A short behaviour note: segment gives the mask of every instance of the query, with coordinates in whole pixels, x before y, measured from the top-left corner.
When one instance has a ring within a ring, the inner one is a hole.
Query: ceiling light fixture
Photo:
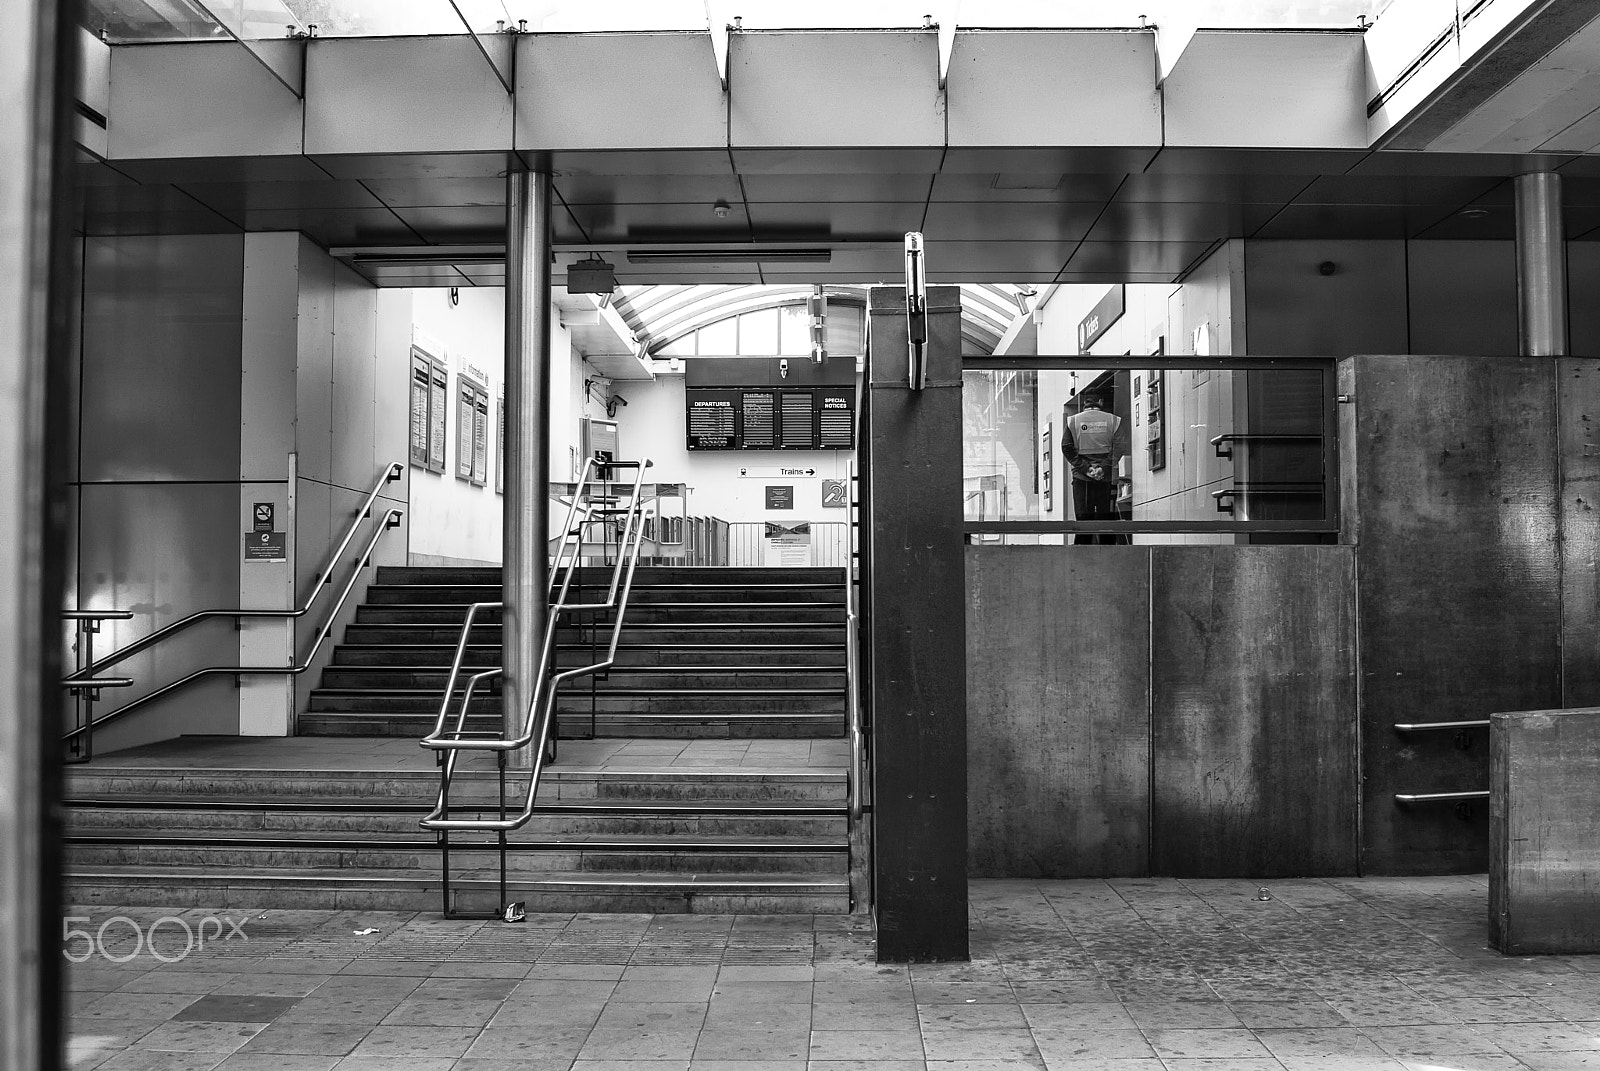
[[[718,218],[726,218],[730,213],[730,207],[727,201],[723,199],[718,199],[713,206],[713,214]]]
[[[1489,209],[1479,206],[1470,206],[1460,210],[1459,215],[1464,218],[1469,219],[1482,219],[1490,214]]]

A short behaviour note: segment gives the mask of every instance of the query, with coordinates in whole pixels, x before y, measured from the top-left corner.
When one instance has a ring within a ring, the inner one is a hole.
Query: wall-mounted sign
[[[810,478],[817,475],[817,468],[810,466],[745,466],[740,468],[738,475],[742,478],[778,479]]]
[[[769,510],[793,510],[795,503],[794,489],[793,485],[767,485],[765,489],[765,508]]]
[[[824,479],[822,483],[822,496],[821,505],[825,508],[847,508],[849,503],[848,494],[848,485],[846,480]]]
[[[1080,353],[1087,353],[1090,346],[1121,318],[1125,311],[1125,285],[1119,284],[1111,287],[1091,311],[1078,325],[1078,347]]]
[[[277,531],[253,531],[244,534],[244,562],[282,562],[287,560],[286,547],[286,533]]]
[[[256,532],[269,532],[274,529],[275,505],[270,502],[255,502],[252,508],[252,530]]]
[[[856,389],[852,386],[758,388],[740,387],[689,387],[686,391],[686,445],[689,450],[732,449],[757,450],[792,449],[852,449],[854,445]]]

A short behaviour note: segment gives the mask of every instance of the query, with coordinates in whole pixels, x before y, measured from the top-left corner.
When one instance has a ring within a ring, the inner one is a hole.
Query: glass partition
[[[963,375],[964,509],[967,533],[976,541],[1135,543],[1188,542],[1326,542],[1337,529],[1334,368],[1332,360],[1222,358],[1208,359],[1157,357],[968,359]]]

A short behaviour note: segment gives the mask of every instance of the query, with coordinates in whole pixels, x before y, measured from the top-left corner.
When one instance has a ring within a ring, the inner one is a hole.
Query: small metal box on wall
[[[586,418],[582,421],[580,444],[585,458],[595,458],[607,462],[617,461],[620,455],[618,425],[616,421],[592,418]]]

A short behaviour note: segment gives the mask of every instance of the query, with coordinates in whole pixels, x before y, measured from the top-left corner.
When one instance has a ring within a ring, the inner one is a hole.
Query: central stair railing
[[[455,910],[451,893],[450,835],[455,832],[493,833],[499,868],[498,909],[490,916],[518,922],[523,916],[521,904],[507,905],[507,835],[526,824],[534,813],[541,774],[550,758],[556,696],[563,684],[578,677],[608,669],[614,661],[645,528],[643,478],[652,461],[601,462],[587,461],[568,510],[552,566],[551,598],[534,688],[517,735],[467,729],[468,711],[478,685],[503,673],[499,667],[474,674],[467,680],[453,725],[448,726],[450,702],[460,675],[477,611],[502,606],[498,603],[478,603],[469,608],[433,731],[421,740],[421,746],[440,752],[440,787],[435,807],[419,824],[437,834],[441,855],[443,910],[447,918],[475,917]],[[496,756],[498,789],[496,818],[463,818],[450,816],[450,791],[462,751],[484,751]],[[563,619],[572,613],[608,611],[614,615],[606,655],[590,664],[555,671],[556,637]],[[569,601],[587,534],[596,523],[619,529],[619,549],[604,596],[593,601]],[[530,748],[526,793],[520,810],[508,815],[507,787],[508,755]],[[626,506],[620,508],[611,475],[630,468],[636,471]],[[487,846],[480,843],[457,847],[483,851]]]

